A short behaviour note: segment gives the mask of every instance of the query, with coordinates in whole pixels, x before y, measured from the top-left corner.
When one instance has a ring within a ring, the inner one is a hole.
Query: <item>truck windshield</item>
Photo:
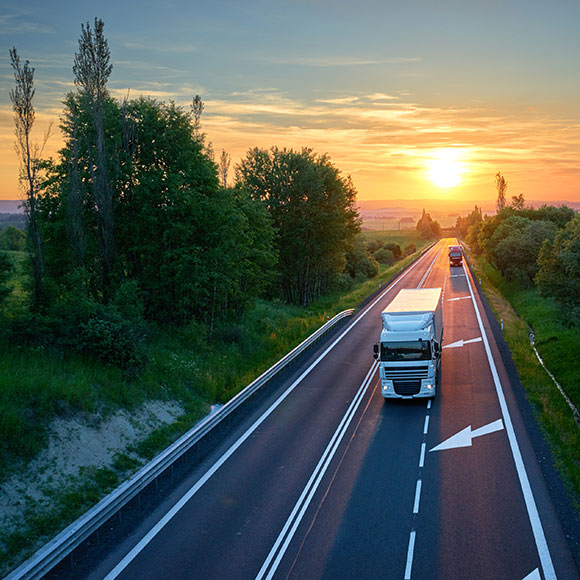
[[[400,361],[431,360],[431,354],[430,343],[427,341],[411,341],[407,342],[385,342],[381,343],[381,361]]]

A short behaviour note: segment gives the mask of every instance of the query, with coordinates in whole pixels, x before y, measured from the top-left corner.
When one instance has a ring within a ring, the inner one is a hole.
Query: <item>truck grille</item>
[[[428,366],[406,366],[404,367],[387,367],[385,370],[385,378],[388,380],[397,381],[420,380],[428,377]]]
[[[394,389],[397,394],[403,396],[409,396],[414,395],[419,393],[421,385],[421,381],[411,381],[409,380],[405,381],[395,380],[393,384],[394,384]]]
[[[411,396],[419,393],[421,386],[421,380],[428,377],[428,366],[406,366],[404,367],[393,367],[385,369],[385,379],[393,381],[394,390],[398,395],[405,396]]]

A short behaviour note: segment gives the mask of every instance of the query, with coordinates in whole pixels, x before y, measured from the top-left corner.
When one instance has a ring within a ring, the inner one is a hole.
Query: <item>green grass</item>
[[[578,382],[577,354],[580,350],[580,329],[576,327],[567,327],[562,313],[554,302],[540,296],[535,288],[521,289],[516,285],[506,283],[500,273],[484,260],[471,258],[475,269],[497,318],[503,319],[505,340],[508,344],[521,380],[539,423],[547,438],[554,455],[556,465],[576,502],[576,508],[580,510],[580,430],[568,405],[536,357],[529,340],[529,328],[533,328],[538,352],[556,379],[576,406],[580,407],[580,386]]]
[[[416,229],[388,230],[380,230],[366,230],[362,232],[362,235],[367,241],[372,240],[381,240],[384,242],[393,242],[399,244],[402,249],[409,244],[414,243],[418,249],[420,245],[427,245],[426,241],[422,239],[419,233]]]

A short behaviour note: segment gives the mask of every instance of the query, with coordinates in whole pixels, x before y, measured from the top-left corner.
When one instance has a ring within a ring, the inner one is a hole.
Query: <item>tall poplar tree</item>
[[[15,124],[16,148],[20,162],[20,182],[25,191],[26,198],[24,205],[28,221],[27,225],[29,241],[31,250],[34,290],[34,309],[40,309],[44,300],[44,253],[42,236],[39,221],[38,201],[40,188],[39,174],[42,150],[48,138],[50,130],[46,133],[42,146],[31,142],[31,134],[35,119],[35,110],[33,104],[33,99],[35,94],[34,83],[34,70],[27,59],[23,65],[15,47],[9,51],[16,84],[15,89],[10,91],[10,97],[13,107]]]
[[[79,50],[75,55],[73,69],[76,84],[82,96],[87,99],[95,134],[95,141],[92,148],[93,154],[91,165],[91,182],[98,215],[99,231],[101,248],[102,286],[105,297],[110,293],[116,255],[115,242],[113,197],[114,193],[114,185],[106,150],[104,110],[108,92],[106,85],[113,68],[110,62],[110,50],[103,32],[104,24],[102,20],[95,18],[93,30],[89,23],[81,26],[81,35],[79,39]]]
[[[498,213],[506,207],[506,199],[507,183],[504,177],[498,172],[495,177],[495,183],[498,194],[496,204],[496,208]]]

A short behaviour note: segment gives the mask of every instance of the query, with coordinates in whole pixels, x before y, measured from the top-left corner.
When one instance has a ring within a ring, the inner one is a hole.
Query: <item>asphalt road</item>
[[[443,240],[289,375],[274,395],[223,441],[134,531],[93,562],[86,579],[252,579],[257,578],[328,579],[429,579],[574,580],[580,577],[549,494],[473,281],[465,267],[449,267],[446,246],[454,240]],[[444,291],[444,329],[441,388],[435,400],[382,401],[372,347],[380,335],[381,312],[401,288],[443,287]]]

